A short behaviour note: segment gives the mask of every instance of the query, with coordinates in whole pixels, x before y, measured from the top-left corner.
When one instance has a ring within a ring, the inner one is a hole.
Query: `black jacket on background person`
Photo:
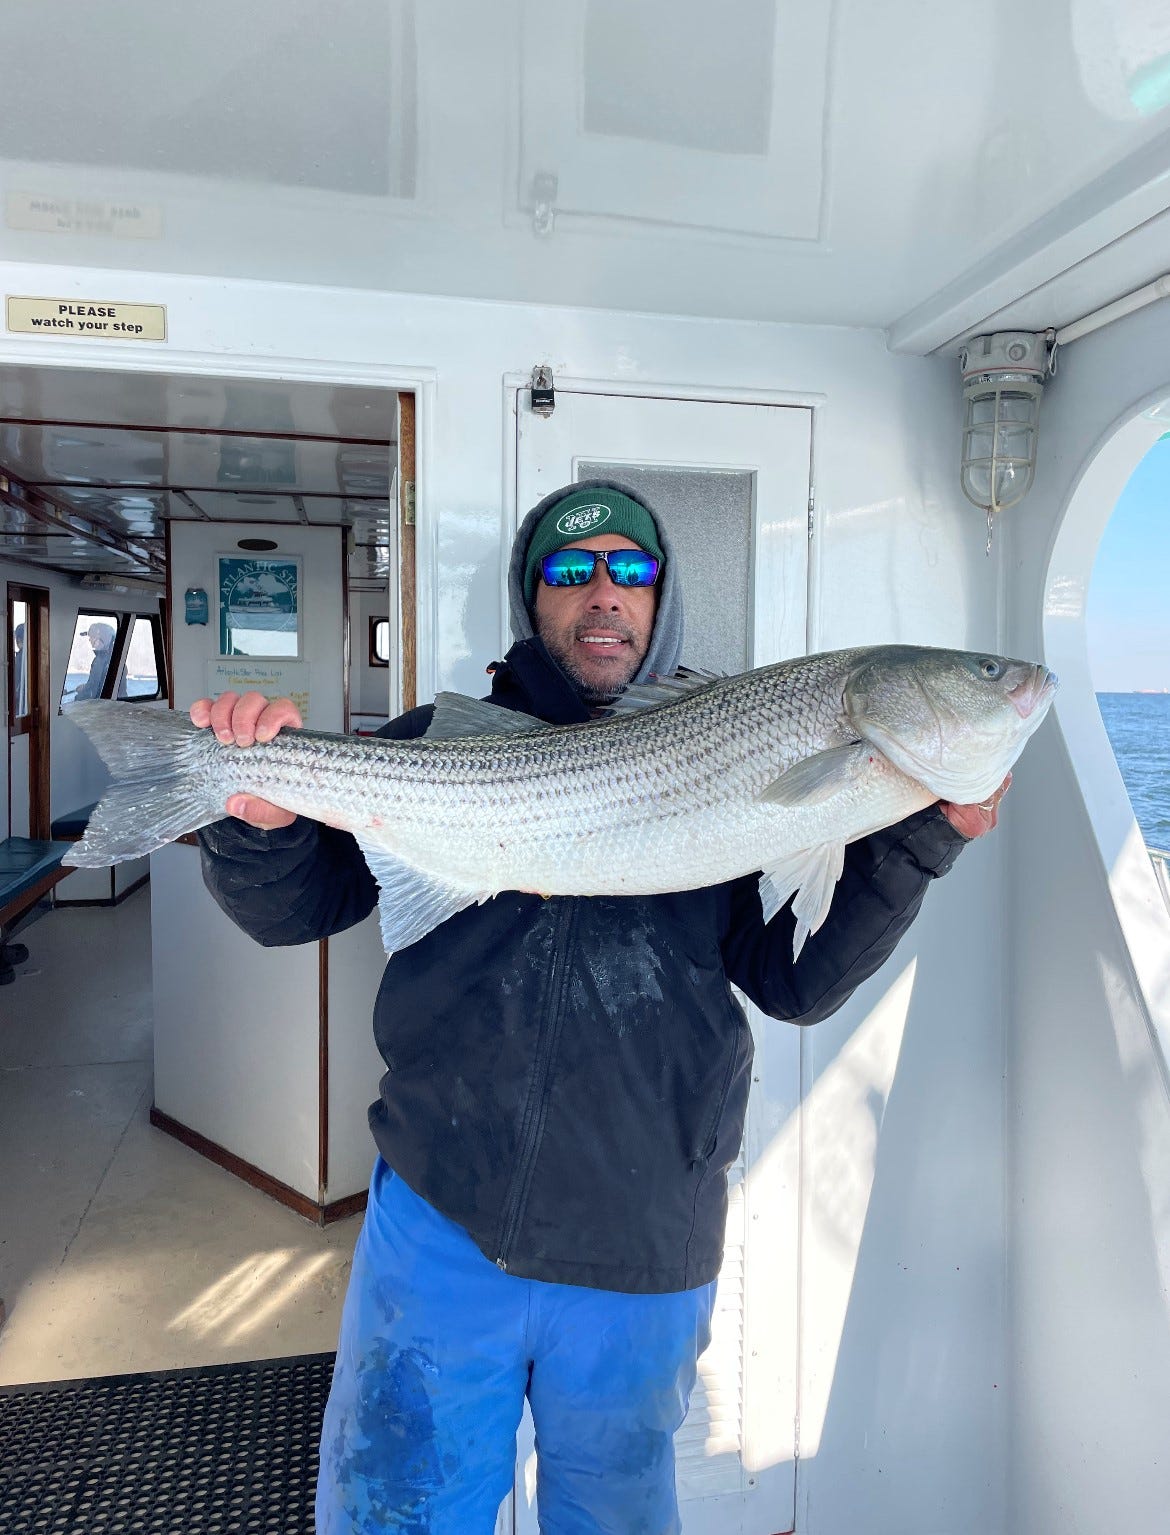
[[[387,1068],[369,1118],[378,1151],[412,1189],[467,1230],[488,1258],[518,1276],[633,1292],[661,1292],[695,1287],[714,1278],[720,1268],[727,1201],[726,1171],[739,1154],[754,1044],[733,984],[767,1014],[804,1025],[827,1017],[884,962],[916,915],[928,883],[950,867],[964,841],[934,806],[850,846],[827,920],[792,963],[793,920],[787,906],[765,925],[755,876],[670,896],[549,898],[509,891],[461,912],[388,960],[374,1010],[375,1039]],[[242,929],[264,945],[299,944],[336,933],[365,918],[376,905],[377,887],[352,836],[300,818],[288,828],[266,833],[227,819],[200,832],[205,881],[218,903]],[[557,723],[587,720],[589,712],[540,639],[516,643],[493,675],[491,702]],[[395,739],[422,735],[432,715],[429,705],[398,718],[379,733]]]

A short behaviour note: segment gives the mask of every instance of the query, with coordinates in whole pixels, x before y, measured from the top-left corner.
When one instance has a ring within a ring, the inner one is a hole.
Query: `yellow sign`
[[[157,204],[16,192],[8,192],[6,199],[6,223],[10,228],[50,233],[71,233],[119,238],[156,239],[162,235],[162,208]]]
[[[74,335],[106,340],[162,341],[167,339],[165,306],[92,300],[8,296],[7,301],[7,328],[9,332],[39,335]]]

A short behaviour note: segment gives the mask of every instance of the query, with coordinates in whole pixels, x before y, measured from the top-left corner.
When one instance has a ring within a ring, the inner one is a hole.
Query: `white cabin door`
[[[534,416],[527,388],[516,391],[517,518],[556,487],[596,475],[633,483],[662,516],[679,558],[686,611],[685,664],[732,672],[801,654],[805,648],[811,411],[802,408],[593,393],[558,387],[551,417]],[[743,1154],[732,1176],[732,1197],[712,1345],[703,1357],[689,1415],[676,1440],[679,1493],[684,1535],[773,1535],[794,1528],[797,1371],[797,1128],[799,1097],[799,1031],[748,1008],[757,1053]],[[521,1436],[512,1518],[516,1535],[537,1535],[532,1425],[527,1415]]]

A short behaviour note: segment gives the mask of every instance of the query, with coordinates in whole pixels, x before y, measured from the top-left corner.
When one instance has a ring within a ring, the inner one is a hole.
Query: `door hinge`
[[[403,521],[403,526],[414,527],[416,520],[415,481],[404,481],[402,489]]]
[[[807,536],[811,540],[814,534],[815,502],[815,495],[814,490],[810,489],[807,505]]]
[[[533,368],[531,383],[531,408],[534,414],[546,419],[553,414],[555,407],[555,395],[553,371],[549,365],[538,365]]]

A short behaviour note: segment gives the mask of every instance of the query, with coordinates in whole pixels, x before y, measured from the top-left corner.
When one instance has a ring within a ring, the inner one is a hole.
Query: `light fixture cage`
[[[992,517],[1022,500],[1033,483],[1036,461],[1039,413],[1045,378],[1051,373],[1051,350],[1047,334],[1009,332],[975,338],[965,346],[959,357],[963,376],[964,417],[960,479],[965,497]]]

